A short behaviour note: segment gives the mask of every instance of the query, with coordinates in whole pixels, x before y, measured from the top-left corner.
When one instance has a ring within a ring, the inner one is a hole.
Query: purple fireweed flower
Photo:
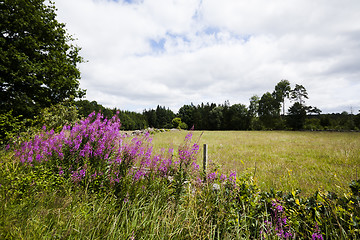
[[[323,240],[323,237],[319,228],[318,224],[316,222],[315,227],[315,229],[313,234],[312,235],[312,240]]]
[[[199,177],[197,177],[196,182],[196,184],[200,185],[198,186],[202,185],[203,182],[201,178]]]
[[[228,180],[227,179],[226,175],[222,174],[221,173],[220,180],[224,182],[224,181]]]
[[[207,176],[207,180],[210,182],[214,181],[214,178],[215,180],[217,176],[217,172],[212,172],[214,173],[209,173]]]
[[[317,233],[313,233],[312,236],[312,240],[319,240],[317,239],[322,240],[323,240],[323,238],[322,234]]]
[[[36,161],[40,162],[42,158],[42,155],[38,154],[36,156]]]
[[[186,135],[185,140],[190,141],[192,138],[192,132],[190,132]]]
[[[134,181],[136,181],[140,180],[141,177],[145,175],[145,174],[146,173],[141,170],[137,170],[133,178]]]
[[[82,169],[78,171],[72,171],[71,177],[73,182],[77,183],[81,181],[85,176],[86,170],[84,169]]]
[[[293,234],[290,231],[290,227],[287,223],[287,220],[283,206],[281,206],[281,204],[276,201],[272,201],[272,205],[270,213],[271,213],[271,216],[270,221],[272,222],[265,221],[265,232],[270,232],[273,230],[276,235],[282,239],[287,239],[292,238]]]
[[[192,152],[195,153],[197,153],[199,150],[200,146],[196,143],[194,143],[192,148]]]
[[[199,165],[194,162],[193,161],[192,165],[194,169],[195,170],[199,170],[200,166],[199,168]]]
[[[236,181],[236,172],[234,171],[232,171],[229,176],[228,180],[233,183],[237,182]]]

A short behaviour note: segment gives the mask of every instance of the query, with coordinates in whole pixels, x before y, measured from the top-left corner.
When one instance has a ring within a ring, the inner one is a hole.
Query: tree
[[[294,130],[299,130],[303,128],[306,119],[306,115],[307,107],[302,104],[299,102],[295,102],[292,107],[289,108],[288,118],[287,119],[287,123],[290,128]]]
[[[257,117],[258,113],[259,103],[260,99],[257,95],[253,95],[249,100],[250,100],[249,108],[248,111],[250,116],[253,117]]]
[[[307,109],[307,111],[310,115],[313,114],[319,115],[322,111],[316,107],[308,106]]]
[[[216,106],[218,107],[214,107],[210,112],[209,122],[211,130],[221,130],[221,128],[223,120],[223,107],[221,106]]]
[[[45,4],[46,0],[8,0],[0,2],[0,112],[7,112],[11,110],[14,116],[22,115],[26,118],[30,118],[38,114],[40,110],[73,97],[81,97],[86,93],[79,88],[80,71],[77,67],[78,63],[82,62],[82,58],[79,55],[79,48],[71,44],[72,37],[66,33],[64,24],[60,23],[56,20],[56,16],[54,3]]]
[[[172,120],[173,128],[182,129],[186,129],[188,128],[187,124],[181,121],[181,118],[177,117]]]
[[[186,123],[189,127],[191,127],[195,125],[194,119],[193,114],[194,116],[195,107],[192,105],[183,105],[179,110],[177,116],[181,118],[182,122]]]
[[[308,95],[306,90],[304,86],[296,84],[294,89],[291,92],[291,99],[301,104],[304,104],[305,102],[304,98],[308,99]]]
[[[148,110],[144,110],[143,113],[143,114],[150,128],[151,127],[157,127],[156,124],[157,124],[157,120],[156,111],[152,109]]]
[[[282,80],[275,86],[275,90],[273,94],[276,100],[277,100],[282,103],[283,109],[283,115],[285,115],[285,98],[289,98],[289,97],[291,90],[290,84],[288,80]]]
[[[264,94],[263,95],[259,102],[259,107],[258,111],[259,117],[261,121],[264,125],[267,128],[271,129],[276,127],[276,123],[277,123],[280,116],[280,112],[279,111],[280,107],[280,103],[273,97],[273,95],[268,92]]]
[[[229,110],[231,114],[231,119],[229,124],[231,130],[248,130],[250,127],[250,120],[248,112],[248,110],[245,105],[241,104],[235,104],[231,106]]]

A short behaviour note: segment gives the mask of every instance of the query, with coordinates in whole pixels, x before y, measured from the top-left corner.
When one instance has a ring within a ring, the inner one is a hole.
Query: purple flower
[[[222,174],[221,173],[220,180],[222,181],[226,181],[227,179],[226,175]]]
[[[188,141],[190,141],[192,138],[192,133],[190,132],[186,135],[185,139]]]
[[[230,174],[228,179],[232,182],[235,183],[236,181],[236,172],[234,171],[233,170]]]
[[[136,181],[140,180],[141,177],[145,175],[145,173],[143,171],[139,170],[137,172],[136,170],[135,176],[134,174],[133,180]]]
[[[273,231],[276,235],[282,239],[287,239],[292,237],[293,235],[290,230],[290,226],[287,224],[287,220],[283,206],[281,206],[281,204],[276,201],[272,201],[272,206],[270,211],[271,215],[270,221],[265,221],[265,232],[272,232],[273,229]]]
[[[196,182],[198,185],[202,185],[203,182],[201,178],[199,177],[197,177]]]
[[[316,222],[315,227],[315,229],[313,234],[312,235],[312,240],[316,240],[320,239],[318,240],[323,240],[323,237],[319,228],[318,224]]]
[[[214,173],[209,173],[207,176],[208,181],[211,182],[217,177],[217,172],[212,172]]]

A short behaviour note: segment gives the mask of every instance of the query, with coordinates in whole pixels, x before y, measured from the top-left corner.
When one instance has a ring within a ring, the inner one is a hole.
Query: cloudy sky
[[[82,48],[81,55],[88,61],[80,65],[82,76],[80,88],[87,89],[87,100],[94,100],[105,106],[140,112],[144,109],[154,108],[158,105],[169,107],[175,112],[185,104],[207,102],[220,104],[227,100],[232,104],[239,103],[248,105],[251,96],[273,91],[276,84],[283,79],[289,80],[292,85],[301,84],[307,89],[309,97],[306,103],[319,108],[325,113],[347,111],[357,113],[360,108],[360,0],[222,0],[88,0],[55,0],[59,22],[65,23],[67,31],[77,39],[75,44]]]

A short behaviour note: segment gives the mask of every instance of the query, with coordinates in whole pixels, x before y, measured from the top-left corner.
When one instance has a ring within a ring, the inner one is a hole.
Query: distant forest
[[[290,86],[289,80],[282,80],[275,86],[275,90],[271,93],[267,92],[260,97],[255,95],[250,98],[248,106],[241,104],[235,104],[231,105],[229,101],[225,101],[223,104],[207,103],[185,105],[181,107],[177,114],[164,106],[157,106],[156,109],[146,109],[141,113],[120,110],[116,108],[112,109],[103,106],[95,101],[81,100],[74,102],[80,116],[85,117],[94,111],[100,112],[109,119],[118,111],[123,130],[132,130],[148,128],[176,128],[202,130],[328,130],[343,131],[360,130],[360,114],[355,114],[346,112],[329,114],[321,114],[321,110],[315,107],[305,105],[305,99],[308,99],[308,95],[304,86],[296,84],[293,90]],[[289,99],[292,104],[286,111],[285,104],[285,99]]]
[[[345,111],[341,113],[323,114],[308,114],[304,117],[288,115],[281,115],[271,120],[271,125],[266,123],[257,116],[252,116],[247,107],[242,104],[237,104],[229,105],[228,102],[218,105],[214,103],[203,103],[196,105],[191,104],[182,106],[177,114],[164,106],[158,106],[154,109],[144,110],[143,113],[106,108],[94,101],[80,100],[75,103],[78,108],[79,114],[84,117],[95,111],[100,112],[109,119],[119,110],[119,117],[121,121],[123,130],[131,130],[144,129],[149,127],[161,129],[176,128],[189,129],[193,127],[196,130],[324,130],[343,131],[360,130],[360,114],[352,114]],[[178,120],[181,120],[180,125]]]

